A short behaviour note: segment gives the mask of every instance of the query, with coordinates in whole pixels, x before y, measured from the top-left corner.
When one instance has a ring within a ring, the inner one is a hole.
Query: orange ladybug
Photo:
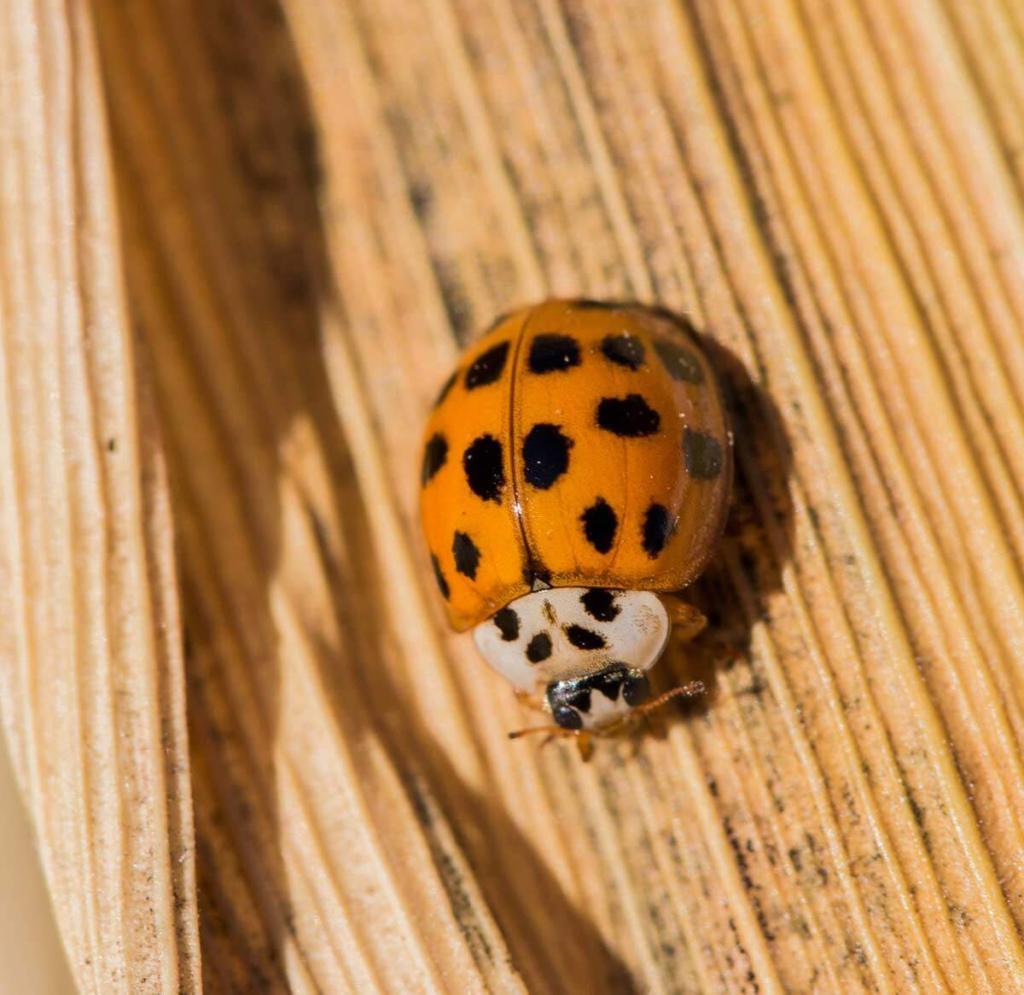
[[[489,665],[551,714],[557,732],[608,732],[668,697],[702,690],[690,685],[652,702],[646,673],[662,654],[673,626],[685,638],[704,626],[702,613],[671,595],[695,580],[712,556],[725,523],[732,480],[732,438],[715,374],[687,323],[665,311],[635,305],[579,300],[550,300],[501,317],[466,354],[441,391],[427,425],[421,463],[421,513],[433,568],[452,625],[459,631],[473,628],[476,645]]]

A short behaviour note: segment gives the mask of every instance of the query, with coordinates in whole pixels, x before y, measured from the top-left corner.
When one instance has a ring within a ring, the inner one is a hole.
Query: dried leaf
[[[93,0],[93,5],[21,0],[1,15],[0,399],[8,416],[0,445],[2,706],[75,979],[87,991],[198,990],[221,991],[706,991],[1015,990],[1024,974],[1022,691],[1024,520],[1024,223],[1019,113],[1024,101],[1024,23],[1011,5],[921,2],[566,0]],[[416,519],[419,427],[460,346],[503,309],[550,294],[652,299],[689,314],[711,343],[735,415],[738,493],[721,555],[692,593],[713,624],[691,652],[673,648],[665,679],[703,677],[714,693],[638,740],[603,745],[586,765],[566,746],[507,742],[525,717],[507,689],[443,623]]]

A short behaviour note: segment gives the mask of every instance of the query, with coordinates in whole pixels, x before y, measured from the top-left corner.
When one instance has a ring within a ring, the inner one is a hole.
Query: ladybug
[[[659,660],[672,630],[685,639],[704,628],[703,614],[674,595],[699,575],[714,552],[725,523],[732,481],[732,438],[716,377],[689,324],[664,310],[629,304],[555,299],[504,315],[469,349],[441,390],[426,428],[421,465],[421,514],[433,570],[453,628],[470,630],[485,661],[554,719],[547,731],[588,735],[616,730],[669,697],[703,691],[698,681],[651,701],[647,671]]]

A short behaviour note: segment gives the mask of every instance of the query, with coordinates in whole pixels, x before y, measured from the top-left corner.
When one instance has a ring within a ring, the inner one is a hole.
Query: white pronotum
[[[591,675],[615,664],[642,671],[649,670],[660,657],[668,637],[670,626],[664,605],[656,594],[644,591],[618,591],[576,587],[543,589],[520,597],[474,629],[474,641],[487,663],[516,687],[531,694],[542,694],[549,682]]]

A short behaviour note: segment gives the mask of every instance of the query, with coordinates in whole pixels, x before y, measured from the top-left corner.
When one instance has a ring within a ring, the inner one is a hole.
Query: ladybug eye
[[[648,679],[645,675],[640,674],[627,677],[622,686],[623,699],[631,706],[635,706],[650,698],[650,687]]]
[[[576,730],[581,729],[583,724],[581,715],[573,709],[566,705],[559,705],[554,709],[553,714],[554,720],[559,727],[567,729]]]

